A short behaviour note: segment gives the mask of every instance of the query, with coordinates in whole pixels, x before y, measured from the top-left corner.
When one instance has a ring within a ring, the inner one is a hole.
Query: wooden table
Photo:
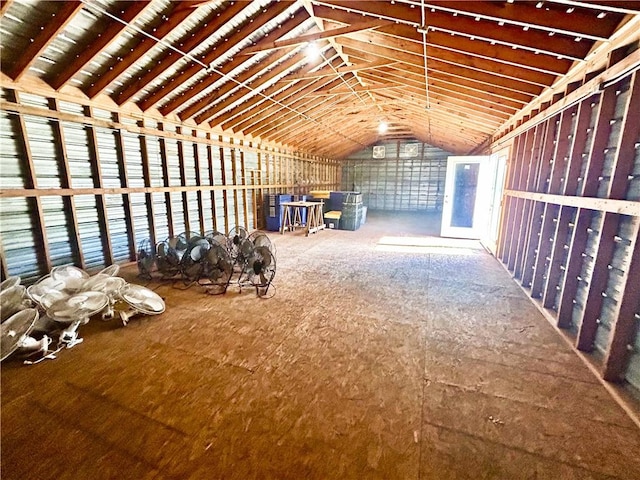
[[[284,208],[284,213],[280,232],[282,235],[286,231],[292,231],[296,228],[305,228],[306,237],[310,233],[314,233],[325,228],[323,213],[323,202],[315,202],[300,201],[296,202],[282,202],[280,206]],[[306,223],[302,223],[302,212],[304,208],[306,211]]]

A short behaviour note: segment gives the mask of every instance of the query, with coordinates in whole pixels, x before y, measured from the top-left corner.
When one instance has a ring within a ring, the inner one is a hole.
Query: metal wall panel
[[[154,213],[154,218],[156,230],[156,240],[159,242],[165,239],[169,236],[168,219],[165,198],[165,193],[152,193]]]
[[[138,136],[128,132],[122,132],[122,140],[124,148],[124,155],[126,162],[127,177],[129,187],[145,187],[144,182],[142,162],[142,158],[140,148],[140,140]]]
[[[62,188],[59,166],[59,156],[56,150],[54,134],[51,121],[42,117],[24,116],[25,125],[37,180],[37,186],[40,188]]]
[[[81,239],[82,249],[87,269],[92,270],[103,269],[106,265],[105,256],[104,254],[105,246],[103,245],[98,215],[98,209],[95,195],[75,195],[74,199],[78,223],[78,233]]]
[[[363,203],[373,210],[410,211],[439,211],[442,207],[446,169],[446,160],[450,153],[425,144],[419,144],[416,158],[409,155],[406,145],[417,143],[413,142],[384,143],[385,157],[381,159],[373,159],[373,146],[349,157],[342,166],[342,189],[360,191],[363,195]]]
[[[95,186],[90,161],[91,156],[90,152],[87,132],[85,128],[80,124],[68,122],[61,122],[61,125],[65,140],[65,146],[71,179],[71,188],[91,188]]]
[[[138,243],[154,234],[157,240],[166,239],[171,229],[176,235],[188,228],[211,230],[215,221],[217,229],[225,232],[237,224],[254,227],[253,190],[235,189],[236,185],[251,185],[254,179],[259,185],[267,182],[267,169],[272,182],[298,182],[294,185],[280,186],[273,190],[297,188],[303,193],[321,178],[336,184],[337,164],[326,166],[324,162],[289,158],[279,153],[262,151],[262,174],[258,174],[258,153],[228,137],[212,139],[227,143],[223,146],[212,145],[201,130],[196,137],[186,138],[174,125],[166,124],[161,127],[152,119],[139,120],[122,113],[0,88],[0,96],[13,106],[5,112],[0,112],[0,187],[12,190],[0,200],[1,251],[6,260],[5,274],[18,274],[28,283],[45,274],[52,265],[75,264],[94,271],[105,266],[106,261],[127,262]],[[165,187],[162,156],[166,154],[170,191],[133,192],[128,189]],[[39,192],[33,197],[29,177],[29,160],[33,163],[34,179]],[[222,186],[224,163],[226,190],[206,190],[210,185]],[[150,231],[149,212],[153,208],[155,233]],[[183,191],[181,187],[202,186],[203,190]],[[154,130],[157,134],[139,133],[139,127]],[[178,142],[182,142],[182,167],[178,151]],[[184,211],[188,213],[190,225],[185,225]],[[167,198],[171,203],[171,215],[168,215]],[[42,114],[34,113],[32,106],[41,110]],[[196,165],[194,147],[200,161]],[[28,151],[23,151],[22,142],[27,144]],[[109,189],[124,190],[114,194]],[[22,105],[30,107],[26,114]]]
[[[148,158],[149,166],[149,170],[151,181],[150,187],[160,187],[164,186],[162,162],[162,158],[160,152],[160,145],[158,136],[148,135],[145,138]]]
[[[72,241],[68,227],[68,220],[63,199],[63,197],[46,196],[41,198],[44,217],[44,223],[46,230],[48,243],[50,251],[52,266],[74,264],[76,259],[72,247]]]
[[[38,260],[37,241],[35,237],[37,228],[33,220],[31,203],[34,199],[15,198],[0,198],[0,226],[2,245],[9,275],[16,275],[21,277],[24,283],[30,283],[46,273],[46,268]]]
[[[106,205],[108,213],[110,237],[112,245],[114,261],[121,262],[129,260],[129,244],[126,220],[123,199],[123,195],[104,195]]]
[[[20,161],[22,155],[19,148],[19,128],[18,124],[19,120],[19,116],[2,111],[0,111],[0,188],[26,188],[25,175],[25,167],[24,163]]]

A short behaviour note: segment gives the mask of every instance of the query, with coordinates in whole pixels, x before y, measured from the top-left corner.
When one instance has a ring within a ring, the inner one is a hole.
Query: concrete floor
[[[95,320],[80,328],[86,342],[40,365],[28,367],[15,360],[2,363],[1,479],[437,479],[640,479],[640,431],[534,307],[496,260],[475,244],[427,237],[439,230],[437,217],[370,214],[367,225],[355,232],[326,230],[306,238],[301,233],[273,234],[277,249],[276,297],[259,300],[252,291],[231,287],[225,296],[206,296],[196,287],[185,291],[157,281],[149,285],[166,298],[167,310],[162,316],[136,318],[125,328],[118,323]]]

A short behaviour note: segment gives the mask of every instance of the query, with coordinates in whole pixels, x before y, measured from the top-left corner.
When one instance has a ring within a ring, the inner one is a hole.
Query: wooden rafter
[[[105,71],[96,78],[93,79],[91,84],[84,90],[87,95],[92,98],[101,93],[121,75],[139,60],[157,44],[151,37],[143,36],[137,45],[128,52],[127,55],[118,59]],[[194,8],[180,8],[182,4],[188,2],[181,2],[178,8],[174,9],[169,15],[167,19],[158,26],[153,33],[156,38],[163,39],[179,26],[192,14],[197,10]]]
[[[33,40],[24,52],[21,52],[19,59],[13,66],[8,74],[14,81],[18,81],[46,48],[51,44],[55,38],[68,24],[79,11],[83,8],[83,4],[79,1],[60,2],[60,8],[47,24],[43,26],[41,30]]]
[[[53,78],[49,80],[49,84],[55,89],[59,89],[64,85],[97,55],[115,40],[126,28],[126,24],[110,19],[107,28],[96,37],[89,45],[85,45],[80,53],[75,57],[73,61],[65,65],[63,69]],[[146,1],[135,1],[127,4],[126,9],[121,12],[118,16],[123,22],[129,23],[134,21],[149,6],[150,2]]]
[[[371,21],[359,22],[346,27],[339,27],[319,32],[303,35],[290,39],[273,41],[260,45],[256,45],[245,49],[240,53],[247,55],[267,50],[277,49],[291,46],[295,46],[306,43],[314,42],[318,40],[333,38],[364,30],[374,29],[394,24],[393,22],[381,20],[369,20]]]
[[[243,2],[236,2],[228,6],[207,23],[206,27],[201,28],[197,31],[182,38],[178,44],[183,52],[190,52],[212,35],[234,17],[240,13],[247,5]],[[155,63],[151,69],[144,74],[129,82],[124,88],[114,95],[114,99],[117,103],[121,104],[130,99],[182,58],[182,57],[169,49],[164,56]],[[166,30],[160,32],[159,38],[164,38],[193,12],[193,9],[185,9],[172,16],[170,21],[166,23]],[[139,45],[134,51],[135,56],[139,58],[156,44],[151,40],[143,39]]]
[[[215,123],[222,126],[225,131],[230,126],[227,122],[232,123],[230,119],[235,119],[235,123],[239,122],[246,118],[247,114],[255,113],[255,108],[262,104],[270,104],[281,99],[282,96],[289,96],[294,92],[299,91],[312,82],[299,82],[283,86],[277,82],[262,92],[263,95],[256,95],[239,104],[234,108],[222,113],[216,117]],[[314,64],[310,63],[300,69],[301,72],[308,72],[315,68]],[[334,62],[335,56],[327,58],[328,62]]]
[[[232,129],[237,132],[251,133],[257,124],[271,117],[275,122],[278,115],[286,109],[285,105],[291,108],[295,108],[295,104],[291,100],[300,96],[304,97],[307,92],[315,90],[318,86],[315,82],[311,81],[303,82],[291,89],[273,97],[277,103],[272,103],[261,109],[248,111],[239,117],[221,124],[222,129]],[[210,122],[210,126],[215,126],[219,120],[216,118]],[[323,83],[327,83],[326,79]],[[337,81],[333,80],[334,84]]]
[[[561,35],[554,35],[553,40],[549,41],[548,33],[534,30],[523,32],[523,28],[510,25],[501,26],[496,22],[483,20],[477,21],[473,18],[462,16],[455,16],[447,13],[430,11],[427,17],[427,24],[429,28],[444,29],[466,35],[482,37],[501,42],[510,47],[525,47],[535,50],[544,45],[555,54],[571,58],[585,58],[591,47],[593,42],[581,41],[577,42],[574,38]],[[417,28],[421,26],[418,11],[405,4],[396,3],[392,5],[384,2],[350,1],[337,1],[323,2],[319,5],[314,6],[314,12],[319,17],[347,23],[350,16],[354,14],[389,20],[394,20],[411,25]]]
[[[178,110],[215,83],[243,65],[250,65],[232,79],[227,78],[227,83],[220,88],[225,89],[231,89],[237,86],[239,82],[244,82],[265,68],[266,64],[273,64],[284,58],[289,52],[282,50],[271,53],[256,64],[252,59],[238,55],[217,70],[219,72],[212,72],[195,85],[181,95],[174,98],[160,108],[161,113],[166,114]],[[277,31],[277,35],[285,35],[303,23],[305,19],[301,15],[289,19],[283,23]],[[179,114],[182,119],[189,118],[205,107],[207,103],[208,96],[191,104]],[[216,97],[224,95],[219,89]]]
[[[195,118],[197,123],[202,123],[209,120],[226,108],[233,107],[233,104],[259,94],[261,88],[264,84],[269,82],[272,78],[281,74],[292,68],[299,67],[304,58],[304,54],[298,54],[272,67],[268,72],[258,78],[254,78],[251,83],[250,89],[230,82],[225,85],[219,90],[218,94],[222,96],[235,89],[235,93],[230,94],[232,98],[228,101],[216,103],[206,108]],[[248,78],[255,76],[255,73],[245,72]]]
[[[262,11],[253,18],[247,20],[242,28],[235,30],[233,34],[226,38],[220,43],[209,50],[202,58],[200,62],[206,65],[210,64],[227,51],[245,39],[254,32],[262,27],[268,22],[294,4],[294,2],[288,1],[281,1],[267,10]],[[172,78],[170,82],[164,84],[142,100],[137,103],[142,110],[147,110],[167,96],[172,92],[204,70],[200,63],[192,62]],[[118,101],[123,100],[118,97]],[[237,2],[241,4],[244,2]]]

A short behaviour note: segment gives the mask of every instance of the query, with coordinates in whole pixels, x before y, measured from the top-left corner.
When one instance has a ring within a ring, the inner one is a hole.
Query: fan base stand
[[[59,345],[64,345],[68,349],[72,348],[78,344],[82,343],[83,339],[79,337],[77,330],[80,324],[88,323],[88,318],[75,320],[71,325],[60,334]]]

